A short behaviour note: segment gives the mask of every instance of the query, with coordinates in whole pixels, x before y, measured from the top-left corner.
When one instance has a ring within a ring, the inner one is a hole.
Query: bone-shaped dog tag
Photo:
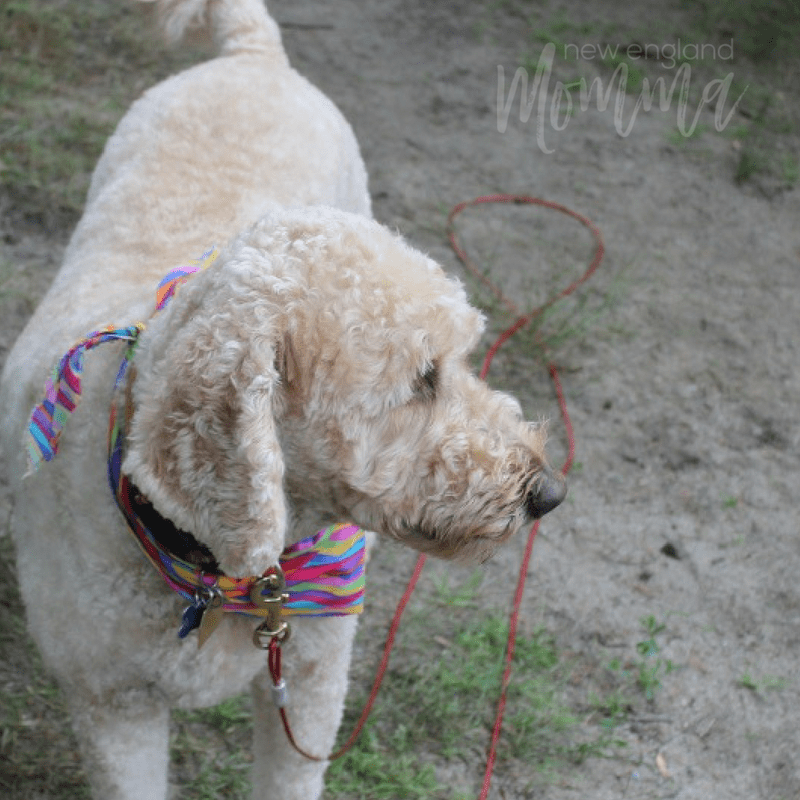
[[[217,627],[223,615],[223,597],[219,590],[212,589],[212,594],[203,612],[199,628],[198,649],[202,647]]]

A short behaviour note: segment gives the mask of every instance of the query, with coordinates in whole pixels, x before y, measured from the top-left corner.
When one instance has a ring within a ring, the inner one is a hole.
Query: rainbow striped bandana
[[[121,470],[125,421],[118,413],[116,403],[112,403],[109,426],[108,475],[113,495],[134,537],[145,555],[171,589],[189,602],[179,633],[182,638],[195,628],[205,626],[211,616],[211,599],[215,610],[267,618],[271,612],[261,601],[258,587],[274,568],[260,576],[238,577],[203,572],[199,567],[169,552],[136,513],[134,498],[135,488]],[[338,616],[360,613],[363,609],[365,578],[365,532],[354,524],[335,524],[288,547],[279,559],[286,590],[279,608],[281,615]],[[122,340],[129,343],[117,375],[115,388],[120,386],[134,353],[143,324],[137,323],[123,328],[107,327],[89,334],[66,353],[46,383],[44,400],[31,411],[26,444],[31,471],[36,471],[44,461],[52,461],[58,450],[59,438],[66,422],[80,400],[83,353],[104,342]],[[199,259],[172,271],[162,280],[157,289],[156,310],[163,309],[182,282],[195,273],[208,267],[218,256],[218,250],[210,250]]]

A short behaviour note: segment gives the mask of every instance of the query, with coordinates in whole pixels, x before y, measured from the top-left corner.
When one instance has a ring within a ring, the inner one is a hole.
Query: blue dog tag
[[[178,634],[179,638],[184,639],[193,630],[199,627],[201,623],[206,604],[203,600],[196,599],[194,603],[185,609],[182,616],[182,622]]]

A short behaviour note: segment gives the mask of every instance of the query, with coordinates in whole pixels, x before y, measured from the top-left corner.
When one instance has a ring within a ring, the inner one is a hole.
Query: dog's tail
[[[229,54],[246,51],[261,52],[282,51],[280,30],[276,22],[269,16],[263,0],[139,0],[143,2],[157,2],[161,26],[168,40],[172,42],[180,41],[189,29],[202,28],[210,29],[222,53]]]

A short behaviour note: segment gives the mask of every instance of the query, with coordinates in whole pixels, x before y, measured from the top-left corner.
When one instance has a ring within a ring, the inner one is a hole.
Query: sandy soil
[[[280,0],[270,7],[285,27],[285,42],[294,64],[338,104],[354,125],[370,174],[375,214],[456,273],[462,269],[443,236],[446,213],[456,203],[494,191],[529,194],[563,203],[590,217],[603,230],[608,254],[588,292],[587,314],[612,295],[617,303],[588,330],[551,353],[559,361],[578,443],[568,502],[545,521],[534,551],[524,611],[529,625],[544,623],[561,648],[597,662],[635,652],[646,614],[665,624],[661,655],[675,664],[652,701],[632,712],[616,733],[628,746],[620,757],[588,760],[566,777],[531,794],[524,774],[497,772],[492,798],[644,798],[786,800],[800,796],[797,663],[800,659],[800,524],[794,503],[800,474],[800,285],[800,193],[773,181],[733,183],[738,142],[715,132],[713,107],[700,112],[708,132],[689,141],[675,135],[677,106],[640,112],[627,135],[620,135],[613,109],[577,111],[566,122],[535,109],[522,121],[517,98],[504,126],[498,116],[498,64],[505,67],[506,92],[523,53],[539,54],[522,14],[537,13],[545,22],[559,10],[529,3],[475,4],[391,0],[319,2]],[[592,254],[592,238],[576,223],[544,209],[490,207],[465,213],[458,226],[471,253],[511,292],[533,306],[578,276]],[[46,231],[27,229],[7,238],[3,253],[18,266],[13,285],[24,293],[4,300],[0,352],[4,355],[58,264],[66,231]],[[548,375],[534,349],[513,345],[493,366],[489,381],[517,394],[530,417],[551,417],[551,451],[557,465],[565,456],[565,440]],[[603,2],[575,5],[579,19],[644,25],[668,13],[661,3]],[[506,606],[523,545],[519,540],[486,567],[485,590],[498,607]],[[393,570],[378,565],[371,579],[375,589],[398,594],[411,558],[393,553]],[[782,101],[797,106],[798,86],[777,70]],[[478,755],[461,778],[468,787],[479,781],[483,766]],[[577,68],[556,54],[554,77],[572,78]],[[735,59],[721,65],[721,74],[751,69]],[[608,81],[611,73],[582,62],[579,69]],[[787,133],[784,145],[797,154],[797,133]],[[383,626],[388,609],[377,608],[375,627]],[[585,698],[586,685],[569,689]],[[508,320],[498,312],[495,329]]]

